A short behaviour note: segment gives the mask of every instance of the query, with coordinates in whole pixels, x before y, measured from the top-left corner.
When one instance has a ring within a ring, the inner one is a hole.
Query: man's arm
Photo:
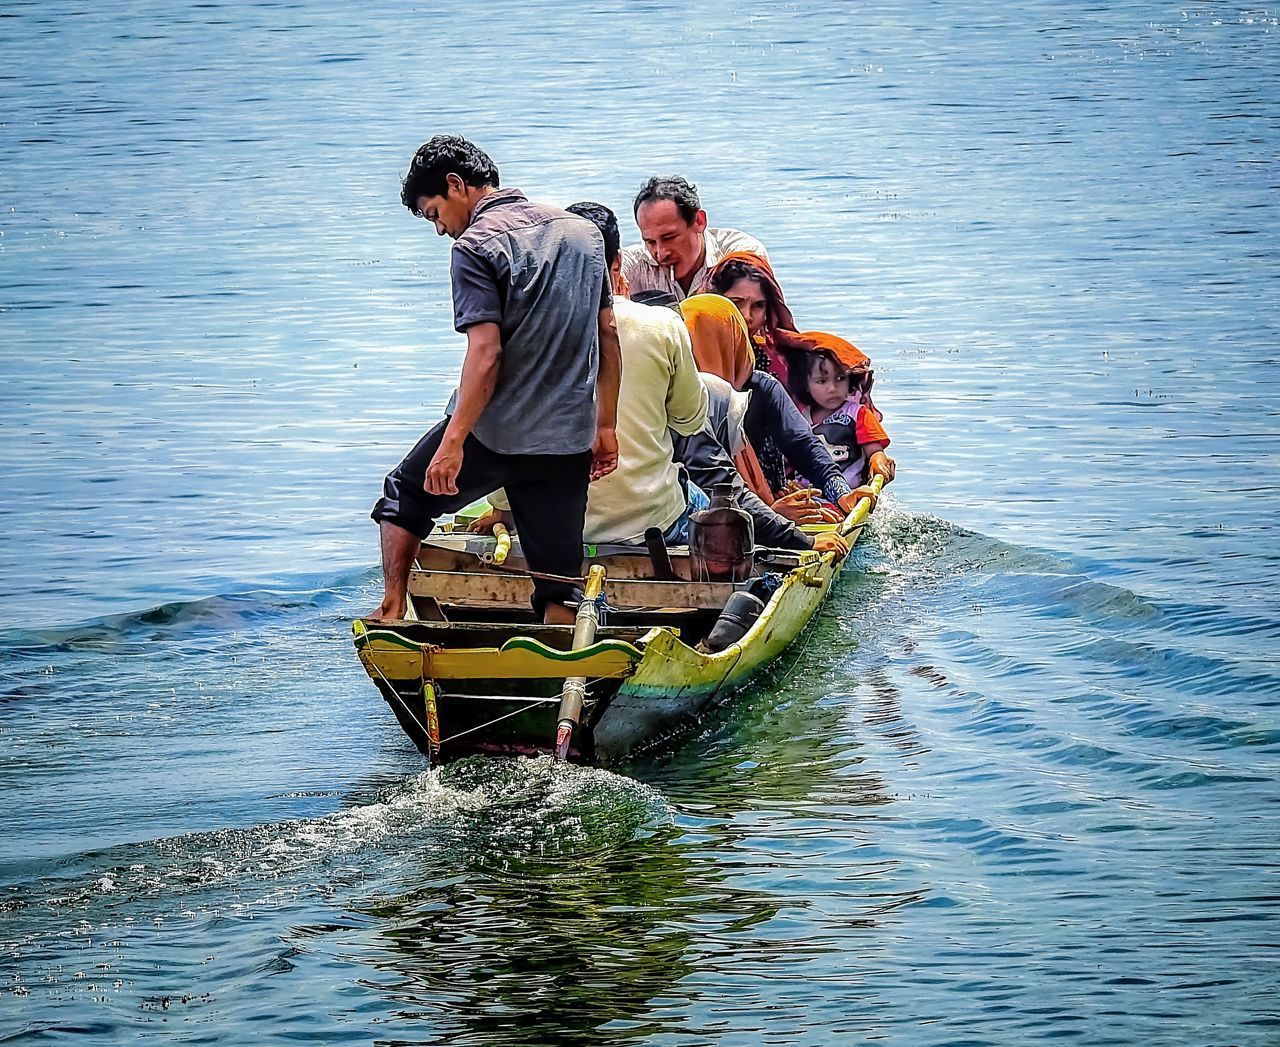
[[[621,373],[621,355],[612,303],[598,311],[599,360],[596,389],[597,415],[597,428],[590,479],[594,481],[612,472],[617,466],[618,452],[616,432],[617,404]]]
[[[441,443],[426,472],[425,487],[430,494],[457,494],[456,479],[463,460],[463,443],[494,394],[501,358],[501,334],[499,324],[492,322],[471,324],[466,330],[468,345],[462,368],[454,411],[445,429]]]
[[[682,436],[689,436],[701,430],[707,418],[708,394],[698,375],[697,366],[692,353],[691,341],[686,324],[673,314],[671,318],[673,322],[669,329],[672,372],[666,400],[667,419],[669,427]]]

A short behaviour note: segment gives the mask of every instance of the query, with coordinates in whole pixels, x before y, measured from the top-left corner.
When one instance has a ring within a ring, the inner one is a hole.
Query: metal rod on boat
[[[593,643],[599,620],[598,599],[603,590],[605,579],[605,569],[601,564],[594,564],[589,570],[582,600],[576,614],[573,638],[571,649],[578,649]],[[575,729],[580,719],[585,696],[586,677],[570,677],[565,680],[560,700],[555,747],[555,759],[562,760],[566,759]]]

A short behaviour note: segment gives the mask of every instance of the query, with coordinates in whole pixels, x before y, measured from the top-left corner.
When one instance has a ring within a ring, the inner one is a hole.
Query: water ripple
[[[531,37],[527,10],[505,1],[467,13],[370,5],[80,5],[44,0],[0,11],[0,150],[0,608],[0,778],[6,791],[0,862],[0,1040],[614,1044],[1007,1043],[1066,1037],[1101,1044],[1275,1042],[1275,783],[1280,780],[1274,518],[1279,472],[1276,12],[1220,4],[835,7],[754,3],[697,17],[666,2],[543,7]],[[761,235],[802,325],[844,333],[870,354],[900,474],[819,621],[762,681],[620,778],[516,762],[429,774],[352,657],[347,619],[376,602],[376,531],[366,517],[381,476],[445,406],[464,352],[450,319],[446,248],[397,204],[405,158],[431,132],[462,128],[494,152],[505,182],[557,203],[596,198],[615,208],[631,241],[630,198],[647,175],[678,170],[697,181],[712,223]]]

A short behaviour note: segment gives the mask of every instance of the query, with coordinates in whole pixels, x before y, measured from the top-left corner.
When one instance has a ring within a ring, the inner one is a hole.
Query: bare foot
[[[390,622],[403,620],[407,609],[407,601],[392,601],[385,597],[382,603],[373,613],[364,616],[364,621],[379,622]]]

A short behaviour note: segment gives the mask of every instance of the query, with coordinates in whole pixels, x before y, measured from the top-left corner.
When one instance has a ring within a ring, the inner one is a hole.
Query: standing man
[[[701,208],[696,186],[680,176],[651,177],[641,188],[634,201],[633,212],[644,243],[623,249],[622,273],[633,297],[642,292],[661,291],[673,294],[678,301],[706,290],[708,271],[727,254],[737,251],[748,251],[768,260],[764,246],[754,237],[733,229],[708,228],[706,213]]]
[[[439,135],[418,149],[402,185],[403,206],[452,238],[451,275],[455,328],[468,338],[459,384],[443,419],[425,435],[384,481],[384,492],[370,515],[380,524],[385,597],[373,618],[401,620],[406,612],[408,573],[419,545],[441,514],[455,511],[500,487],[505,487],[530,571],[572,579],[581,571],[583,525],[589,481],[610,473],[617,465],[616,414],[620,359],[602,238],[593,224],[558,208],[530,202],[518,189],[499,189],[499,171],[484,151],[460,136]],[[572,623],[568,603],[575,598],[572,581],[534,577],[533,607],[546,623]]]
[[[617,425],[618,469],[589,488],[583,536],[588,543],[640,544],[649,528],[658,528],[669,544],[686,544],[691,494],[704,508],[708,501],[701,491],[686,493],[673,454],[673,435],[691,436],[701,430],[706,420],[708,396],[697,371],[688,330],[678,313],[670,309],[629,302],[620,281],[620,233],[616,215],[601,203],[583,202],[570,205],[568,210],[594,223],[604,239],[606,264],[613,284],[613,303],[622,362]],[[487,532],[509,507],[502,492],[488,497],[495,511],[478,519],[470,529]]]

